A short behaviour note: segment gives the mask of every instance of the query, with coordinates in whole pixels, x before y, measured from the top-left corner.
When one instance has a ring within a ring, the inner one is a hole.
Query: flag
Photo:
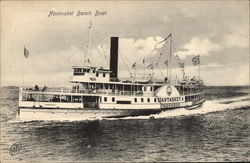
[[[182,62],[180,62],[179,65],[181,68],[184,68],[184,63]]]
[[[92,19],[89,24],[89,30],[92,26]]]
[[[153,69],[153,64],[151,64],[146,67],[149,69]]]
[[[143,65],[145,62],[145,57],[143,60]]]
[[[168,65],[168,61],[167,59],[164,63],[167,67]]]
[[[25,46],[24,49],[24,55],[27,59],[29,55],[29,52]]]
[[[200,56],[198,55],[192,58],[193,65],[194,64],[195,65],[199,65],[200,63]]]
[[[134,62],[132,66],[132,68],[135,68],[136,66],[136,62]]]
[[[165,41],[167,41],[168,38],[172,36],[172,33],[170,33],[166,38],[155,45],[155,47],[159,44]]]

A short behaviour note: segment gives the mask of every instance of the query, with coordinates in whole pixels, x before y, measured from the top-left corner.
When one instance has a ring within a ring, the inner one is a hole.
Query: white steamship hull
[[[72,120],[84,120],[106,118],[114,118],[131,116],[146,115],[156,114],[160,112],[162,110],[158,109],[148,109],[144,110],[140,109],[100,109],[96,110],[90,109],[73,109],[67,108],[63,109],[47,108],[36,108],[20,107],[19,110],[20,120]]]

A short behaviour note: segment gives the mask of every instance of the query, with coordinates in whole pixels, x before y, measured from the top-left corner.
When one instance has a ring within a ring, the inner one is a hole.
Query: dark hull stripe
[[[66,113],[70,114],[71,113],[77,113],[85,115],[84,114],[84,113],[89,114],[89,113],[98,114],[96,115],[101,114],[103,118],[115,118],[119,117],[136,116],[143,116],[160,113],[162,111],[159,109],[71,109],[73,108],[69,109],[63,108],[65,109],[53,108],[40,108],[24,107],[20,107],[20,112],[39,112],[56,113],[65,113],[62,111],[67,111]],[[56,112],[53,112],[54,111]]]

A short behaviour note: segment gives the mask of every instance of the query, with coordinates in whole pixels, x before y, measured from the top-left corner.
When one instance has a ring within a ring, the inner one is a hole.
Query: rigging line
[[[157,65],[158,69],[160,72],[163,78],[164,78],[164,76],[161,70],[160,69],[159,64],[158,67]]]
[[[129,63],[129,65],[130,63],[132,67],[133,63],[124,55],[120,52],[120,49],[119,52]]]
[[[88,51],[88,45],[84,45],[82,48],[84,55],[84,63],[86,63]]]
[[[102,52],[100,52],[104,54],[106,59],[108,63],[107,63],[108,65],[109,61],[104,48],[103,49],[104,45],[102,43],[101,46]],[[98,41],[101,42],[101,38],[98,34],[100,33],[98,32],[94,30],[93,29],[94,34],[96,34]]]
[[[155,49],[151,50],[149,54],[153,54],[151,53],[153,52],[158,49],[156,48],[159,43],[157,43],[154,48]],[[159,58],[157,62],[159,62],[159,59],[161,58]],[[166,46],[165,44],[165,46],[164,49]],[[151,63],[154,64],[156,63]],[[165,39],[164,38],[164,40],[165,40]],[[167,44],[167,41],[166,42]]]
[[[61,64],[55,72],[49,76],[49,78],[45,81],[47,81],[52,78],[55,74],[56,73],[60,70],[58,69],[61,69],[64,64],[65,66],[65,62],[66,64],[76,53],[79,49],[77,49],[71,54],[73,55],[71,55],[67,58],[63,64]]]
[[[100,53],[102,53],[98,48],[97,48]],[[108,67],[108,63],[106,63],[107,68]],[[106,57],[104,58],[108,61]]]
[[[84,54],[85,52],[84,59],[84,63],[86,63],[86,61],[88,53],[88,49],[85,49]],[[88,44],[86,47],[88,48]]]
[[[179,67],[182,73],[183,72],[184,74],[184,67],[183,70],[180,66],[180,62],[181,63],[176,49],[172,36],[171,37],[171,42],[173,46],[174,52],[176,55],[174,56],[176,56],[178,61]]]
[[[154,49],[150,51],[150,53],[148,54],[152,54],[152,52],[156,50],[156,44],[154,48]],[[156,64],[154,62],[151,64]],[[158,61],[156,62],[159,62],[159,58]]]
[[[160,57],[159,56],[157,64],[160,69],[159,64],[159,62],[161,58],[163,53],[165,50],[167,46],[167,42],[168,44],[167,39],[170,38],[171,39],[169,43],[170,43],[170,45],[173,40],[172,39],[172,35],[169,35],[164,41],[166,42],[163,48],[162,49]],[[164,76],[161,70],[159,69],[163,77],[164,79]],[[168,71],[168,66],[167,69]]]
[[[177,50],[176,50],[174,42],[171,36],[171,41],[173,45],[174,51],[177,55]]]
[[[133,64],[126,56],[122,54],[122,55],[125,59],[126,60],[128,61],[130,65],[134,65]]]
[[[103,49],[103,45],[101,45],[101,48],[105,57],[105,58],[107,61],[106,65],[107,64],[108,65],[110,60],[109,60],[107,56],[104,48]]]
[[[179,62],[180,64],[179,56],[178,58],[177,50],[176,50],[172,36],[173,35],[169,35],[167,38],[160,42],[161,43],[165,41],[166,41],[166,43],[164,47],[161,52],[161,54],[165,51],[165,49],[167,45],[167,39],[170,38],[170,45],[172,43],[174,51],[175,55],[176,53],[175,57],[177,57],[180,70],[182,70],[182,67],[181,69]],[[159,67],[159,62],[162,56],[162,55],[160,55],[158,59],[157,64]],[[167,68],[168,70],[168,67]]]
[[[171,36],[171,41],[173,46],[175,55],[178,61],[178,65],[180,63],[180,59],[178,55],[177,51],[175,47],[174,41],[173,40]],[[179,65],[179,67],[180,67],[180,66]]]
[[[172,37],[172,33],[170,33],[165,39],[159,42],[154,46],[156,46],[162,43],[163,42],[167,41],[168,39],[168,38]]]
[[[162,49],[160,53],[161,54],[158,59],[157,64],[158,65],[162,56],[167,44],[167,42],[164,47]]]
[[[128,66],[125,61],[123,57],[123,55],[121,55],[121,58],[124,63],[126,67],[130,73],[131,75],[131,72],[129,68],[128,67]]]
[[[119,50],[119,52],[121,57],[121,58],[129,72],[131,73],[130,69],[124,58],[125,58],[123,54],[122,53],[121,54]]]
[[[165,73],[163,74],[167,74],[168,68],[168,64],[166,70],[165,68]]]
[[[103,47],[103,45],[101,45],[102,50],[103,50],[103,55],[104,53],[105,57],[109,63],[109,60],[107,56],[104,48]]]

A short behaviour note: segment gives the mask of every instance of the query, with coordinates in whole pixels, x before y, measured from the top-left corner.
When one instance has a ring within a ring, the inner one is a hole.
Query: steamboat
[[[141,80],[132,75],[131,78],[124,80],[118,79],[118,53],[119,37],[111,37],[109,69],[106,69],[102,67],[95,67],[87,65],[79,66],[73,66],[73,75],[70,81],[72,87],[68,89],[59,89],[47,88],[41,89],[37,88],[29,88],[21,87],[19,90],[19,115],[20,119],[44,120],[83,120],[87,118],[107,118],[133,116],[157,114],[164,110],[182,108],[192,109],[201,105],[204,101],[204,84],[200,78],[190,80],[183,75],[183,79],[179,80],[171,80],[171,75],[166,77],[161,81],[154,80],[152,73],[147,79]],[[171,34],[165,40],[171,39]],[[196,56],[196,63],[200,62]]]

